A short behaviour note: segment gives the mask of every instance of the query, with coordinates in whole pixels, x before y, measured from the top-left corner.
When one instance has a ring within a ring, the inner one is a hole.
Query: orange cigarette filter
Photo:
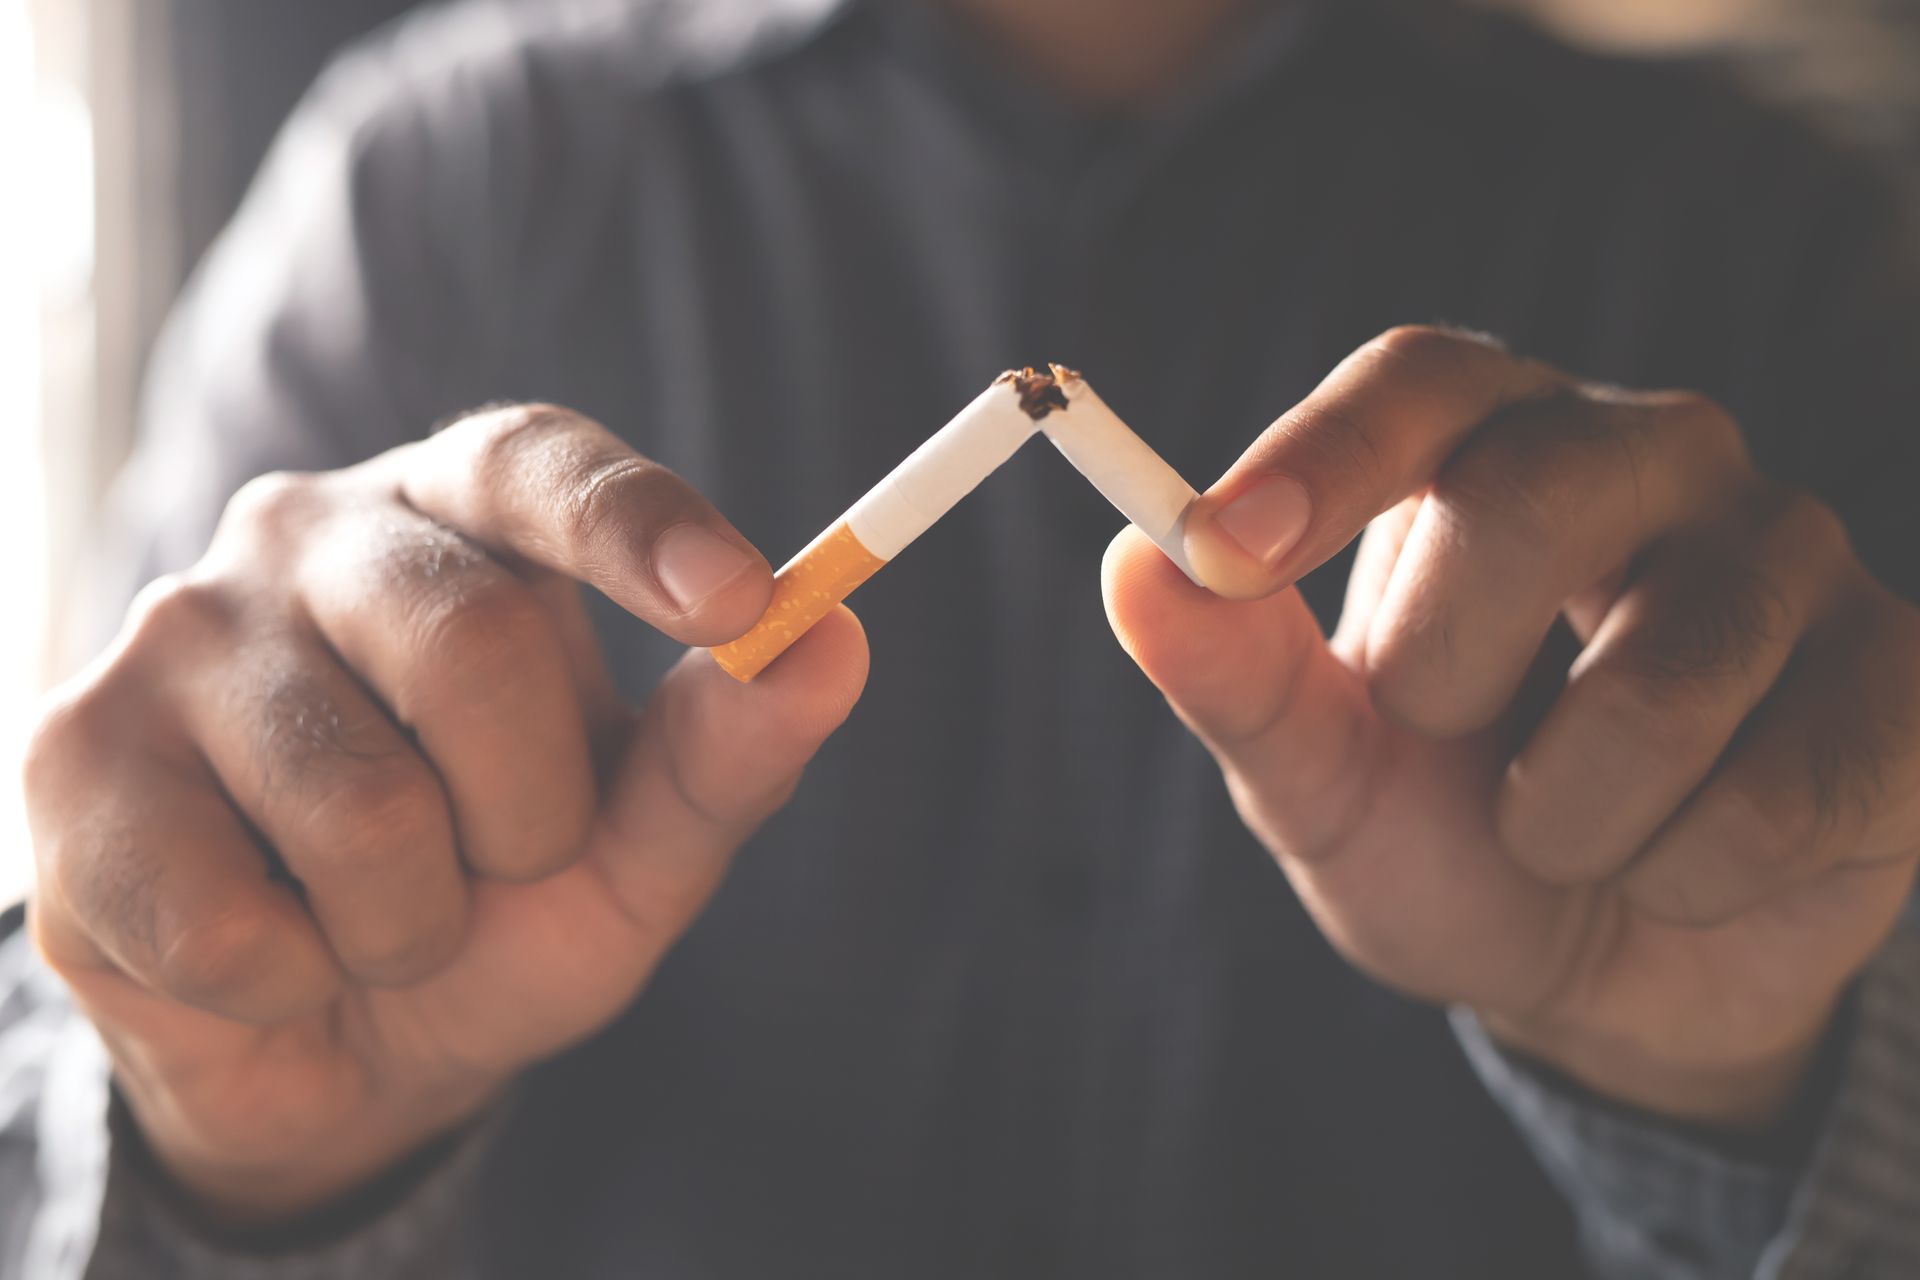
[[[750,681],[887,562],[867,549],[844,518],[826,531],[777,574],[771,603],[756,627],[738,639],[711,651],[719,666],[739,681]]]

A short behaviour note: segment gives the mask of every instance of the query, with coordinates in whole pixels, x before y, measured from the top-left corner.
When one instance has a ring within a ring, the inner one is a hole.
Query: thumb
[[[754,682],[742,684],[723,673],[703,648],[689,651],[657,687],[607,788],[587,857],[596,864],[624,913],[643,927],[650,948],[662,952],[679,936],[718,885],[737,847],[789,799],[807,763],[847,717],[863,689],[869,664],[865,635],[856,617],[843,606],[823,619]]]
[[[1363,811],[1380,728],[1361,680],[1330,651],[1314,618],[1296,589],[1253,600],[1228,600],[1194,584],[1143,535],[1129,526],[1111,543],[1103,563],[1103,592],[1110,622],[1121,644],[1220,763],[1241,816],[1274,853],[1311,862],[1337,849]]]

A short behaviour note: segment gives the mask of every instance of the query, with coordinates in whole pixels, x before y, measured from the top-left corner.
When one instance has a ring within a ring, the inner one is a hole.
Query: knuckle
[[[1747,450],[1743,432],[1734,416],[1714,399],[1699,391],[1684,389],[1657,393],[1651,399],[1655,427],[1661,430],[1677,433],[1697,446],[1705,456],[1726,463],[1746,464]]]
[[[373,585],[375,589],[407,599],[429,599],[442,592],[459,592],[503,570],[479,546],[449,529],[438,526],[423,528],[414,522],[384,522],[366,530],[367,542],[343,559],[343,567]]]
[[[256,727],[259,752],[271,774],[289,779],[307,777],[310,771],[327,771],[315,776],[333,776],[343,765],[378,760],[395,754],[397,745],[383,716],[368,704],[342,703],[331,683],[305,668],[296,667],[269,672],[249,699],[246,718]]]
[[[191,1002],[216,1004],[231,1001],[251,990],[260,979],[271,972],[277,943],[274,921],[262,913],[239,909],[209,916],[186,927],[167,944],[159,962],[160,976],[171,992]]]
[[[1432,487],[1432,498],[1454,526],[1477,539],[1491,539],[1529,559],[1545,556],[1559,546],[1566,531],[1578,522],[1591,492],[1577,468],[1568,466],[1560,448],[1537,438],[1526,442],[1504,438],[1464,454],[1440,473]]]
[[[354,940],[348,965],[357,976],[369,982],[392,985],[404,985],[420,981],[441,970],[457,954],[464,937],[464,917],[444,911],[431,918],[409,920],[404,928],[388,929],[376,935]]]
[[[422,661],[415,664],[419,675],[408,690],[408,718],[439,705],[439,699],[469,700],[475,691],[517,686],[542,667],[541,659],[553,642],[552,625],[538,599],[518,581],[500,573],[468,584],[465,589],[429,604],[420,623]]]
[[[44,904],[57,901],[77,919],[84,918],[85,893],[92,887],[82,882],[88,878],[83,868],[84,856],[74,845],[73,833],[65,827],[52,830],[36,830],[31,852],[34,862],[34,875],[31,893],[30,914],[42,912]]]
[[[1361,492],[1385,492],[1390,473],[1384,449],[1363,420],[1343,407],[1326,405],[1296,410],[1269,428],[1255,448],[1270,455],[1284,448],[1304,448],[1314,462]]]
[[[91,824],[75,810],[98,785],[99,762],[112,750],[116,737],[112,714],[100,705],[101,694],[97,685],[68,693],[56,692],[43,705],[24,742],[19,778],[30,839],[29,851],[41,880],[57,888],[67,901],[76,901],[74,880],[80,876]]]
[[[1666,668],[1641,662],[1638,655],[1622,653],[1610,664],[1590,670],[1581,680],[1583,698],[1592,712],[1592,740],[1615,749],[1629,748],[1640,772],[1650,772],[1691,760],[1712,747],[1703,698],[1689,695],[1690,683],[1674,678]]]
[[[1637,501],[1644,461],[1640,424],[1576,388],[1544,395],[1497,415],[1474,435],[1437,475],[1433,491],[1447,507],[1496,535],[1518,555],[1556,553],[1586,541],[1572,536],[1594,525],[1617,520],[1629,501]]]
[[[1494,363],[1508,359],[1504,345],[1490,335],[1439,325],[1403,325],[1386,331],[1362,349],[1374,360],[1376,369],[1411,391],[1445,389],[1473,388],[1482,384]]]
[[[1771,523],[1784,544],[1811,552],[1823,562],[1851,559],[1853,554],[1850,536],[1840,515],[1826,502],[1810,491],[1798,488],[1782,488],[1774,494]]]
[[[376,871],[399,850],[421,848],[447,839],[450,827],[442,794],[423,768],[391,763],[383,767],[361,769],[333,782],[312,806],[305,826],[318,856],[325,858],[330,868],[350,874],[362,869]]]
[[[72,984],[83,973],[74,948],[62,941],[63,936],[71,931],[72,926],[57,922],[56,915],[61,909],[49,900],[43,885],[36,885],[26,898],[24,927],[36,955],[53,973]]]
[[[1728,687],[1748,680],[1768,651],[1782,647],[1789,638],[1795,610],[1776,582],[1756,566],[1724,565],[1701,597],[1647,616],[1637,633],[1619,649],[1614,664],[1619,673],[1643,686],[1659,705],[1683,712],[1710,708],[1727,697]]]
[[[286,535],[310,518],[318,502],[319,481],[310,473],[280,471],[255,477],[242,486],[228,503],[223,521],[245,530],[250,537],[278,537]]]
[[[580,857],[588,845],[595,818],[595,795],[590,763],[582,756],[576,763],[545,773],[537,790],[520,791],[489,824],[488,839],[477,841],[467,851],[470,862],[493,878],[521,882],[542,880],[566,868]]]
[[[483,489],[499,489],[520,481],[526,475],[528,456],[576,430],[585,421],[570,410],[547,403],[529,403],[496,408],[468,418],[447,433],[466,437],[475,479]]]
[[[589,466],[560,494],[560,527],[572,553],[583,564],[603,559],[602,552],[618,545],[631,545],[634,526],[649,513],[667,510],[680,491],[680,482],[666,468],[636,456],[629,455]]]
[[[1414,324],[1397,326],[1384,332],[1369,344],[1371,348],[1402,364],[1412,373],[1444,377],[1458,375],[1470,361],[1498,348],[1499,344],[1488,336],[1442,325]]]
[[[1465,691],[1455,683],[1463,660],[1459,612],[1445,595],[1426,593],[1405,602],[1388,618],[1377,618],[1368,642],[1365,677],[1376,707],[1391,719],[1426,736],[1449,737],[1462,727],[1456,723],[1469,699],[1462,696]]]
[[[223,589],[207,579],[183,575],[170,575],[157,579],[140,592],[130,609],[123,635],[122,653],[136,658],[153,652],[166,653],[205,642],[211,637],[226,631],[233,624],[238,608]]]
[[[1465,698],[1443,687],[1440,681],[1396,674],[1376,681],[1370,687],[1376,707],[1386,721],[1432,743],[1451,740],[1485,727],[1497,714],[1488,698]]]
[[[177,836],[172,833],[135,831],[124,824],[112,824],[104,831],[79,822],[57,827],[38,841],[39,885],[48,901],[59,903],[82,932],[101,938],[115,938],[145,953],[158,954],[162,941],[161,917],[157,905],[163,892],[167,857]]]
[[[454,588],[425,603],[427,627],[447,635],[479,633],[503,636],[519,645],[545,634],[547,618],[543,604],[524,583],[489,563],[481,563],[478,572],[463,574]]]
[[[56,691],[43,701],[28,731],[23,751],[21,775],[29,804],[68,784],[73,763],[88,757],[104,736],[98,730],[100,686],[93,685],[67,691]]]

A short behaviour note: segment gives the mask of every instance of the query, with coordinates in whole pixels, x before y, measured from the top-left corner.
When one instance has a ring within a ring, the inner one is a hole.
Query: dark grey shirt
[[[1920,577],[1912,485],[1920,296],[1901,213],[1845,161],[1696,73],[1581,57],[1510,25],[1432,5],[1336,0],[1264,10],[1190,86],[1146,112],[1093,118],[1000,67],[938,11],[912,0],[595,0],[533,7],[470,3],[411,22],[339,64],[312,97],[170,333],[124,507],[147,573],[191,560],[231,490],[262,469],[337,467],[419,435],[450,412],[494,398],[558,399],[599,417],[700,486],[778,562],[1007,365],[1048,358],[1071,362],[1187,475],[1204,484],[1344,353],[1394,322],[1442,320],[1480,327],[1591,377],[1706,389],[1741,415],[1764,467],[1831,497],[1886,580],[1911,593]],[[19,1261],[33,1248],[104,1280],[145,1276],[816,1277],[1516,1276],[1899,1276],[1920,1269],[1920,952],[1902,934],[1859,990],[1804,1142],[1744,1153],[1611,1109],[1498,1054],[1471,1025],[1380,991],[1338,961],[1232,812],[1213,766],[1112,641],[1098,600],[1097,563],[1119,519],[1048,450],[1021,455],[856,598],[875,650],[866,699],[643,997],[605,1034],[541,1069],[406,1202],[350,1239],[276,1261],[223,1258],[171,1216],[100,1130],[99,1053],[14,942],[0,1094],[20,1098],[0,1151],[0,1188],[22,1207],[5,1243],[16,1276],[67,1276]],[[615,670],[637,697],[672,656],[667,645],[608,612],[603,632]],[[1308,586],[1323,610],[1339,598],[1340,564]]]

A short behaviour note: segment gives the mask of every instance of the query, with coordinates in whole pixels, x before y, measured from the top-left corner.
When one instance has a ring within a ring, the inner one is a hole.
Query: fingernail
[[[1291,478],[1277,475],[1264,478],[1215,511],[1214,524],[1235,544],[1270,570],[1299,542],[1311,518],[1311,503],[1305,487]]]
[[[698,525],[680,524],[669,528],[656,539],[652,554],[653,570],[660,584],[683,612],[695,611],[752,566],[753,559],[735,544]]]

